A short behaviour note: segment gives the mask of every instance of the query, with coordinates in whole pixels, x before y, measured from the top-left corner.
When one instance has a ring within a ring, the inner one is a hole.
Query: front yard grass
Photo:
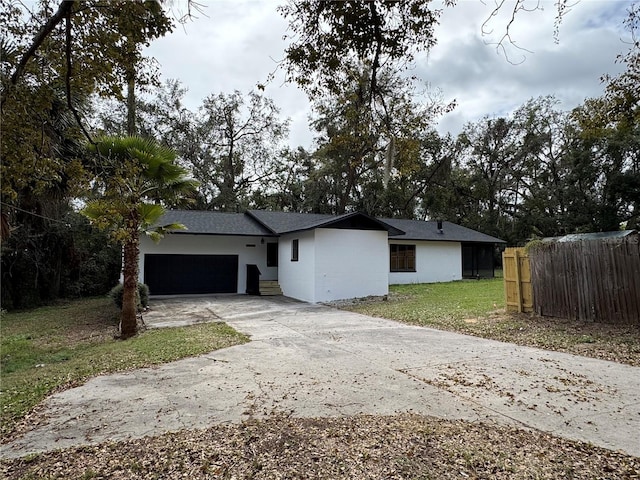
[[[14,430],[18,422],[41,401],[52,392],[81,384],[89,378],[101,374],[129,370],[168,362],[247,342],[248,338],[221,322],[199,324],[189,327],[148,330],[126,341],[116,340],[118,311],[110,298],[91,298],[17,313],[3,313],[0,325],[0,373],[1,377],[0,396],[0,433],[3,439]]]
[[[640,330],[638,326],[580,322],[528,314],[505,314],[503,282],[501,278],[486,280],[475,280],[430,284],[395,285],[390,287],[390,294],[387,301],[366,301],[343,305],[342,308],[364,314],[396,320],[411,324],[425,326],[523,345],[565,352],[640,366]]]

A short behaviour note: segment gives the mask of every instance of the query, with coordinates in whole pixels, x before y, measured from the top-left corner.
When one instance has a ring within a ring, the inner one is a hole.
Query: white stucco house
[[[444,282],[471,276],[493,276],[493,248],[503,240],[451,223],[393,219],[378,219],[358,212],[341,215],[307,214],[253,210],[245,213],[227,213],[203,211],[169,210],[159,224],[182,223],[188,230],[172,232],[157,244],[145,237],[141,238],[139,266],[140,281],[148,285],[152,295],[220,293],[244,293],[259,294],[266,282],[277,285],[284,295],[312,303],[359,297],[387,295],[389,284]]]

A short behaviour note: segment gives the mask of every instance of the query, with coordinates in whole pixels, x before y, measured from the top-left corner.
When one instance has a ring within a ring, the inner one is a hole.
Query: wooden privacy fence
[[[562,242],[543,242],[530,249],[531,280],[535,312],[541,315],[561,317],[577,320],[615,323],[640,324],[640,247],[638,233],[626,237]]]
[[[502,255],[503,273],[504,280],[505,298],[507,311],[516,312],[533,312],[533,300],[529,259],[523,248],[506,248]]]

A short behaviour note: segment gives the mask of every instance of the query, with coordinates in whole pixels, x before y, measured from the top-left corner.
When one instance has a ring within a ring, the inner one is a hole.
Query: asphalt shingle
[[[250,210],[247,213],[273,232],[276,234],[280,234],[309,229],[313,227],[336,218],[336,215],[324,214],[313,214],[289,212],[279,212],[259,210]]]
[[[346,213],[341,215],[319,214],[309,214],[289,212],[277,212],[257,210],[252,210],[246,213],[252,216],[266,227],[270,229],[277,234],[281,234],[317,228],[328,227],[342,223],[344,221],[354,220],[357,222],[364,222],[370,225],[375,225],[375,229],[387,230],[390,235],[396,235],[404,232],[399,232],[395,227],[386,224],[380,220],[359,212]]]
[[[379,219],[382,221],[406,233],[394,237],[395,240],[414,240],[437,241],[467,242],[476,243],[507,243],[502,240],[492,236],[449,222],[442,221],[442,232],[439,232],[436,221],[427,221],[400,219]]]
[[[279,212],[259,210],[251,210],[246,213],[226,213],[210,211],[180,210],[168,210],[158,224],[183,223],[188,229],[177,233],[220,235],[261,236],[278,236],[285,233],[312,229],[330,225],[356,215],[366,215],[354,213],[341,215],[296,213],[292,212]],[[381,228],[387,229],[394,239],[403,240],[445,241],[485,243],[506,243],[502,240],[449,222],[443,222],[442,234],[438,231],[437,222],[400,219],[371,219],[375,222],[379,222]]]
[[[182,210],[167,210],[158,223],[160,225],[164,225],[172,223],[180,223],[186,226],[188,230],[174,231],[177,233],[219,235],[260,236],[274,236],[271,232],[247,215],[243,213],[226,213],[210,211]]]

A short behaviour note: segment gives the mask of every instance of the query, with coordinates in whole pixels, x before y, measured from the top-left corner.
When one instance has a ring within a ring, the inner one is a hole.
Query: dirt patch
[[[66,332],[64,336],[66,344],[73,345],[80,343],[101,343],[112,339],[118,335],[118,326],[117,322],[110,324],[106,324],[103,322],[76,324],[73,329]]]
[[[640,476],[640,458],[630,456],[536,432],[479,423],[441,420],[419,415],[379,416],[362,416],[332,419],[296,419],[276,415],[265,420],[246,422],[240,425],[217,426],[201,431],[185,431],[130,441],[75,448],[2,462],[1,469],[4,478],[115,478],[247,478],[264,479],[287,478],[345,479],[412,478],[448,479],[454,478],[539,479],[571,478],[578,479],[606,478],[611,479],[631,479]]]
[[[38,346],[56,347],[73,346],[78,344],[101,343],[112,339],[118,335],[119,317],[119,311],[109,302],[107,305],[98,305],[99,311],[84,312],[80,309],[69,314],[64,308],[60,308],[60,315],[68,314],[68,317],[60,319],[58,324],[50,318],[46,319],[48,331],[46,335],[34,338],[34,344]],[[65,302],[60,306],[71,305],[71,302]]]

